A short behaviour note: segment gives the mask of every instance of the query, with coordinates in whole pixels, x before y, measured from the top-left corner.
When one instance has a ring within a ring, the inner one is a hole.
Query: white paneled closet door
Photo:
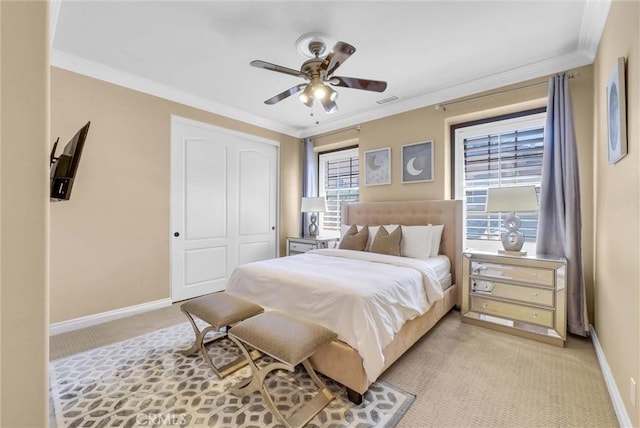
[[[171,289],[174,302],[225,289],[228,277],[237,265],[275,257],[277,249],[277,213],[278,147],[276,142],[173,116],[171,125]]]

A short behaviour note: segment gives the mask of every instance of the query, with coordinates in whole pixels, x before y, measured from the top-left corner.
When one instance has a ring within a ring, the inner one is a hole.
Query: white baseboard
[[[589,325],[590,332],[592,340],[604,379],[619,423],[621,428],[633,427],[621,396],[603,350],[597,337],[596,332],[593,326]]]
[[[78,318],[66,321],[50,324],[49,331],[50,336],[51,336],[87,327],[125,317],[161,308],[170,306],[173,302],[168,298],[123,308],[88,316]]]

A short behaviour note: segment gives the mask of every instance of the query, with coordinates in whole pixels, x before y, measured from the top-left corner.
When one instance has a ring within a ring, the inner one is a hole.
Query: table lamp
[[[521,251],[525,238],[519,230],[521,222],[515,212],[538,211],[538,204],[535,186],[513,186],[509,187],[495,187],[487,189],[487,197],[486,212],[508,212],[503,221],[506,232],[501,234],[501,238],[504,249],[498,252],[519,255],[526,255],[526,251]]]
[[[326,201],[324,197],[303,197],[301,204],[301,212],[309,212],[311,213],[309,229],[309,236],[315,237],[319,235],[318,234],[317,213],[322,212],[326,212],[327,208]]]

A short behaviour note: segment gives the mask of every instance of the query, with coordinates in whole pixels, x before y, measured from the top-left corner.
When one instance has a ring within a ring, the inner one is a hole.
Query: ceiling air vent
[[[379,104],[385,104],[394,101],[395,101],[399,99],[399,97],[394,95],[383,99],[382,99],[375,101]]]

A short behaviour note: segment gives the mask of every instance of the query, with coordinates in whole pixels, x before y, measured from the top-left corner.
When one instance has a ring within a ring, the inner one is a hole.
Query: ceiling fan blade
[[[325,97],[321,99],[320,100],[326,113],[333,113],[337,111],[338,109],[337,104],[332,100],[327,97]]]
[[[326,57],[323,61],[321,65],[321,69],[326,70],[328,77],[357,50],[355,48],[349,44],[344,42],[338,41],[334,46]]]
[[[308,85],[305,83],[303,83],[288,89],[277,95],[269,99],[264,102],[265,104],[272,105],[286,98],[299,92],[304,89]]]
[[[250,61],[250,65],[255,67],[264,69],[278,72],[298,77],[304,78],[308,78],[307,74],[300,71],[285,67],[259,60]]]
[[[334,76],[327,81],[333,86],[337,86],[351,88],[378,92],[382,92],[386,90],[387,84],[385,81],[380,81],[365,79],[347,77],[339,76]]]

